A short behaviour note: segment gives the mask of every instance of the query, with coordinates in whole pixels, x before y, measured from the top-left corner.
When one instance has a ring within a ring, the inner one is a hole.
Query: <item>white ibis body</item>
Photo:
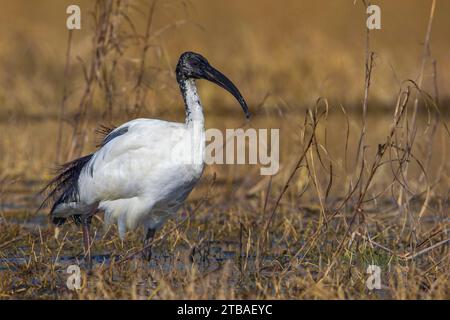
[[[196,79],[206,79],[229,91],[239,102],[247,117],[249,113],[246,103],[239,91],[229,79],[210,65],[206,59],[200,55],[192,52],[186,52],[181,55],[176,68],[176,77],[185,103],[186,119],[184,123],[176,123],[153,119],[136,119],[123,124],[106,134],[98,150],[93,153],[72,161],[64,165],[59,173],[45,188],[49,193],[43,205],[52,201],[51,217],[54,224],[62,225],[70,216],[82,224],[85,250],[90,261],[90,249],[89,226],[92,217],[99,209],[105,211],[105,223],[117,223],[120,236],[123,237],[127,230],[133,230],[140,226],[145,227],[144,249],[147,242],[151,242],[156,231],[171,217],[177,212],[202,175],[204,164],[204,120],[203,111],[195,83]],[[144,253],[147,258],[151,258],[151,249],[147,248]]]

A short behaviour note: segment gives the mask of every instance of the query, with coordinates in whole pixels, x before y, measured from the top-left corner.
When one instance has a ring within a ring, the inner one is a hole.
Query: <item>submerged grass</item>
[[[80,229],[72,224],[59,229],[57,236],[45,213],[34,214],[38,200],[28,194],[44,183],[30,183],[25,179],[7,180],[2,195],[2,212],[0,222],[0,290],[2,298],[106,298],[158,299],[175,298],[190,299],[223,298],[332,299],[359,298],[445,299],[449,297],[448,206],[447,169],[439,170],[439,164],[427,171],[431,186],[414,182],[420,177],[419,166],[410,165],[408,191],[416,193],[406,206],[397,204],[398,190],[403,187],[397,180],[398,161],[383,159],[383,165],[375,174],[367,199],[360,201],[357,181],[361,171],[345,164],[338,152],[345,144],[345,133],[327,136],[331,148],[318,156],[326,135],[316,135],[317,141],[307,149],[304,143],[297,141],[282,141],[282,170],[273,178],[259,176],[255,168],[218,166],[208,167],[201,184],[193,193],[177,220],[172,221],[158,234],[153,261],[149,265],[141,260],[142,233],[130,234],[122,243],[115,227],[104,231],[100,217],[94,221],[95,241],[92,248],[96,259],[93,275],[84,272]],[[67,289],[67,266],[80,263],[83,274],[83,288],[77,292]],[[367,145],[377,145],[385,139],[389,118],[374,120],[379,123],[376,130],[369,130]],[[378,265],[381,269],[382,289],[371,291],[366,287],[368,265]],[[284,121],[284,130],[305,132],[307,141],[312,127],[298,125],[304,117],[299,115]],[[279,197],[296,163],[295,148],[300,154],[306,150],[306,156],[281,199]],[[328,113],[327,126],[330,133],[341,116],[337,111]],[[279,119],[255,119],[254,126],[264,125]],[[348,162],[357,147],[357,143],[349,143]],[[379,154],[368,150],[366,157],[368,163]],[[435,137],[445,137],[447,133],[441,125]],[[269,218],[275,207],[275,213],[265,234]],[[333,163],[332,180],[330,184],[330,163]],[[320,124],[317,131],[326,130]],[[349,196],[349,191],[354,190],[354,196]]]

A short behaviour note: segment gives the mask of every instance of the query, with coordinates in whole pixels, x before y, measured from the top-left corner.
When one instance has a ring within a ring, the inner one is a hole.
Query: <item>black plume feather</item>
[[[51,215],[59,204],[79,201],[79,196],[78,179],[82,170],[92,157],[92,153],[62,165],[57,170],[56,175],[38,194],[46,194],[45,198],[38,209],[39,210],[47,206],[51,203],[53,204],[50,213]],[[65,222],[66,218],[58,217],[52,217],[53,224],[60,225]]]

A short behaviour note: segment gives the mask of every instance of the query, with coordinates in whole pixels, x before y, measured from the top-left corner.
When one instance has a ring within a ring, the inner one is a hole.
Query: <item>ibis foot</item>
[[[83,238],[84,248],[85,262],[86,270],[87,268],[89,274],[92,273],[92,259],[90,247],[91,247],[90,228],[90,224],[91,222],[88,216],[84,216],[86,217],[82,217],[82,224]]]
[[[156,229],[149,228],[147,231],[144,242],[143,251],[142,250],[143,259],[147,260],[145,261],[150,261],[152,257],[152,247]]]

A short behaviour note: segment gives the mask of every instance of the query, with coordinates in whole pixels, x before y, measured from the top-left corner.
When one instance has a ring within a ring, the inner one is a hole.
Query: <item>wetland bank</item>
[[[436,195],[429,199],[418,230],[413,220],[407,220],[391,196],[366,204],[364,219],[352,234],[335,268],[321,285],[316,282],[339,247],[339,239],[344,236],[351,218],[353,202],[348,202],[335,218],[323,222],[345,198],[347,192],[339,185],[345,185],[346,177],[336,169],[332,188],[327,198],[328,208],[324,210],[318,201],[317,190],[307,185],[308,170],[298,172],[299,177],[279,204],[270,232],[268,241],[262,248],[263,230],[285,182],[295,163],[290,162],[292,145],[301,146],[300,142],[289,142],[281,139],[281,163],[287,166],[277,185],[277,179],[258,175],[259,168],[250,165],[230,167],[217,165],[207,168],[201,184],[193,193],[177,219],[170,222],[161,232],[162,239],[155,244],[154,258],[149,264],[142,261],[139,254],[143,234],[128,235],[124,241],[120,241],[116,227],[104,229],[101,215],[94,219],[93,274],[88,276],[83,269],[83,252],[81,248],[81,231],[73,223],[59,229],[56,235],[45,210],[35,213],[41,199],[36,194],[46,180],[45,174],[41,180],[28,180],[20,176],[3,178],[1,202],[0,280],[2,297],[43,298],[176,298],[182,296],[192,298],[224,298],[305,297],[339,298],[342,284],[332,282],[345,283],[346,293],[371,298],[394,298],[402,292],[403,297],[421,297],[428,294],[420,275],[426,271],[437,278],[432,293],[444,298],[447,293],[446,275],[448,247],[444,245],[421,254],[413,259],[408,259],[408,254],[414,254],[445,239],[445,227],[449,222],[446,210],[445,185],[433,189]],[[390,117],[377,115],[375,119],[370,118],[372,134],[366,143],[373,145],[385,138],[385,129],[391,121]],[[382,289],[370,292],[365,286],[367,265],[380,265],[382,272]],[[73,264],[82,266],[82,289],[77,291],[67,289],[67,268]],[[38,137],[35,133],[57,128],[57,121],[28,121],[27,130],[31,136]],[[329,154],[340,154],[343,133],[328,135]],[[410,201],[408,209],[419,213],[425,200],[424,195],[419,195]],[[438,157],[429,172],[428,179],[436,179],[442,173]],[[384,190],[389,182],[385,175],[373,189],[373,196]],[[294,130],[305,117],[300,114],[291,117],[292,127],[280,130]],[[271,117],[255,120],[254,125],[272,125],[279,120]],[[328,125],[344,118],[338,111],[329,113]],[[417,233],[418,248],[411,250],[411,232]],[[329,185],[329,175],[323,177],[322,187]],[[218,117],[218,127],[225,118]],[[436,149],[440,146],[440,139],[436,140]],[[318,164],[318,158],[310,158]],[[445,134],[439,130],[437,136]],[[92,123],[93,133],[96,124]]]

